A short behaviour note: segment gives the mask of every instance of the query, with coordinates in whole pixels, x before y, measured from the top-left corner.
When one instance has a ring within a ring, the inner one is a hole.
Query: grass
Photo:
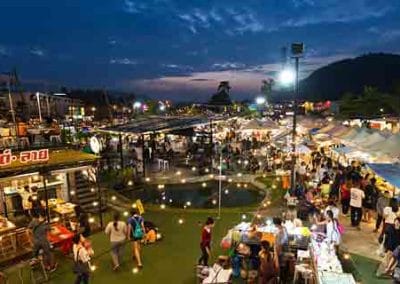
[[[199,245],[201,225],[208,216],[215,216],[215,211],[206,210],[200,211],[168,210],[164,211],[152,210],[144,214],[145,219],[153,221],[160,229],[164,237],[164,239],[156,244],[143,247],[143,257],[144,269],[137,274],[132,274],[133,262],[130,258],[130,245],[125,246],[125,253],[124,262],[119,272],[114,273],[111,269],[111,258],[109,254],[109,242],[106,236],[102,233],[95,234],[91,237],[95,252],[93,264],[97,266],[97,270],[92,274],[91,283],[128,283],[132,282],[141,283],[195,283],[195,266],[200,255]],[[217,221],[214,229],[213,240],[213,259],[223,252],[219,249],[219,242],[226,233],[228,229],[240,222],[241,212],[239,211],[228,210],[222,212],[221,219]],[[74,275],[72,272],[72,260],[62,256],[58,256],[58,260],[59,266],[58,270],[51,275],[51,280],[47,283],[68,284],[73,283],[74,279]],[[19,283],[15,272],[9,283]],[[30,283],[27,278],[28,271],[24,271],[25,283]],[[179,226],[178,221],[181,217],[185,223]]]

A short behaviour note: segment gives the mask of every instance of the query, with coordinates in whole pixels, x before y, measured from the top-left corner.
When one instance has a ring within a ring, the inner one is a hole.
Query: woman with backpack
[[[125,222],[120,221],[120,216],[119,212],[115,212],[113,217],[113,221],[108,223],[105,230],[106,235],[108,235],[110,239],[111,247],[111,254],[113,265],[113,269],[114,271],[119,268],[123,253],[123,247],[126,239],[127,233],[127,226]]]
[[[128,228],[127,233],[128,239],[132,241],[132,256],[137,262],[138,268],[142,268],[143,266],[141,259],[141,240],[143,239],[145,230],[144,225],[144,221],[143,217],[139,215],[139,213],[137,209],[132,209],[131,212],[131,217],[129,217],[128,222]]]

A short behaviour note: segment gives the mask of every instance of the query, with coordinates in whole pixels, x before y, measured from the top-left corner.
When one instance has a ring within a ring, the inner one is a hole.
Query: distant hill
[[[380,92],[393,92],[395,88],[400,88],[400,55],[378,53],[365,55],[352,59],[347,59],[332,63],[315,71],[300,83],[300,87],[301,97],[305,99],[320,99],[339,100],[344,93],[349,92],[355,94],[361,94],[365,86],[369,86],[377,88]]]

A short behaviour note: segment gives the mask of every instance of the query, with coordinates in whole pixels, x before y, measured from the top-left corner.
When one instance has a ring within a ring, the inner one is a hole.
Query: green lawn
[[[195,265],[200,254],[199,249],[199,242],[201,225],[208,216],[215,216],[215,212],[204,210],[187,211],[183,210],[168,210],[166,211],[149,211],[144,214],[145,219],[155,222],[159,227],[165,238],[156,244],[144,247],[143,254],[144,269],[137,274],[132,274],[133,262],[130,258],[130,246],[126,246],[124,263],[120,272],[113,272],[111,269],[111,259],[108,252],[109,248],[109,241],[103,233],[99,233],[92,236],[92,241],[95,252],[93,263],[99,268],[92,274],[91,283],[163,283],[195,283]],[[218,256],[221,252],[219,248],[219,243],[221,239],[226,233],[229,228],[240,222],[241,215],[241,211],[227,210],[222,213],[222,218],[216,222],[214,230],[213,257]],[[57,271],[52,274],[50,283],[65,284],[73,283],[74,276],[72,272],[72,260],[59,256],[59,267]],[[16,277],[13,277],[10,283],[19,283]],[[184,219],[184,225],[177,224],[180,218]]]

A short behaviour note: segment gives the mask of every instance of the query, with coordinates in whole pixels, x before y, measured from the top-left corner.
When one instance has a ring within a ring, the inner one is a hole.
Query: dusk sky
[[[252,97],[259,92],[261,80],[273,75],[280,70],[280,48],[294,41],[305,42],[307,52],[302,62],[302,77],[320,66],[339,59],[356,56],[369,52],[400,53],[400,0],[170,0],[1,0],[0,5],[1,13],[0,22],[2,29],[0,41],[0,72],[8,71],[16,67],[22,80],[28,82],[40,82],[71,87],[96,87],[120,90],[127,90],[156,97],[180,100],[205,100],[215,91],[219,81],[229,80],[232,87],[232,94],[234,98]]]

